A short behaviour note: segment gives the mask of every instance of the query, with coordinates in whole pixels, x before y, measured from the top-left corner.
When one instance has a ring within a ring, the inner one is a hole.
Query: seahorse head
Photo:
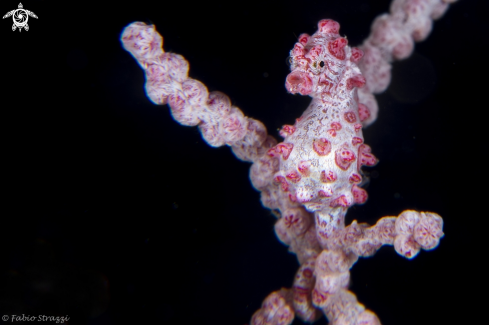
[[[362,51],[356,48],[350,48],[346,39],[338,34],[340,25],[336,21],[325,19],[318,22],[318,31],[311,36],[307,34],[301,34],[290,54],[291,73],[286,77],[286,87],[289,92],[294,94],[299,93],[303,95],[309,95],[314,98],[335,97],[338,91],[351,90],[355,87],[362,87],[365,83],[365,79],[362,75],[356,64],[360,60],[363,55]]]

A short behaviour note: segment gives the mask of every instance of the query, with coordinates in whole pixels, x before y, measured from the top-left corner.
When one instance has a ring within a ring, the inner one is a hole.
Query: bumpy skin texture
[[[350,205],[366,203],[367,193],[362,187],[361,166],[373,166],[377,161],[363,138],[362,128],[376,120],[377,106],[373,93],[386,88],[390,79],[390,61],[408,56],[412,50],[412,42],[424,39],[431,28],[431,20],[440,17],[452,0],[393,0],[391,14],[381,16],[374,22],[371,35],[359,49],[349,47],[345,38],[339,36],[339,24],[331,19],[318,22],[318,30],[313,36],[302,34],[291,52],[291,72],[287,77],[285,86],[290,93],[312,96],[312,103],[294,125],[285,125],[279,133],[285,140],[280,144],[267,133],[264,124],[245,116],[239,108],[232,106],[228,97],[220,92],[209,92],[201,82],[188,77],[188,62],[180,55],[162,51],[163,39],[152,26],[137,22],[126,27],[120,37],[124,48],[132,54],[146,73],[146,94],[156,104],[168,104],[174,119],[182,125],[198,126],[204,140],[213,147],[228,145],[239,159],[251,162],[250,177],[252,184],[260,192],[263,206],[277,211],[276,236],[296,255],[301,266],[296,274],[292,288],[284,288],[269,295],[252,317],[251,325],[291,324],[295,316],[312,323],[324,314],[331,324],[366,325],[380,324],[378,317],[358,302],[355,295],[347,290],[351,268],[358,258],[371,256],[383,245],[392,245],[399,254],[410,259],[416,256],[421,249],[430,250],[436,247],[443,236],[443,220],[439,215],[430,212],[404,211],[397,217],[384,217],[373,226],[355,221],[345,227],[345,215]]]
[[[286,87],[290,93],[309,94],[313,99],[308,108],[293,126],[283,127],[281,134],[285,136],[284,142],[271,149],[268,154],[280,156],[280,171],[275,174],[275,180],[281,183],[285,191],[289,191],[292,199],[304,205],[308,211],[329,210],[333,207],[347,207],[357,203],[364,203],[367,198],[366,192],[358,186],[362,180],[360,169],[362,165],[374,166],[376,159],[370,152],[370,148],[364,144],[361,121],[368,113],[359,114],[358,96],[355,88],[364,86],[365,80],[355,62],[361,58],[362,52],[357,49],[346,46],[347,41],[338,34],[339,24],[331,20],[321,20],[318,25],[318,31],[312,36],[304,34],[299,37],[299,41],[291,52],[291,73],[287,76]]]
[[[415,211],[405,211],[398,218],[390,217],[383,218],[373,227],[355,222],[345,228],[345,217],[348,207],[354,204],[363,204],[367,199],[367,192],[360,187],[362,180],[361,166],[374,166],[378,161],[364,142],[361,123],[371,116],[368,108],[358,101],[357,90],[365,85],[365,80],[356,63],[362,59],[363,51],[348,47],[346,39],[339,35],[339,24],[331,20],[323,20],[318,23],[318,31],[313,35],[302,34],[291,52],[291,71],[286,80],[286,87],[289,92],[312,96],[313,100],[307,109],[294,125],[285,125],[280,133],[285,140],[269,150],[267,155],[279,158],[279,169],[274,175],[274,181],[279,184],[283,197],[288,196],[290,204],[301,203],[308,212],[313,212],[317,244],[310,241],[299,241],[305,228],[312,223],[306,211],[287,209],[275,230],[279,238],[297,252],[302,265],[297,274],[292,293],[284,290],[273,293],[281,296],[284,301],[291,300],[298,317],[308,321],[314,321],[318,315],[313,309],[320,308],[332,324],[380,324],[378,318],[358,302],[354,294],[347,290],[350,276],[349,270],[360,256],[371,256],[384,244],[393,245],[400,254],[408,258],[414,257],[421,248],[434,249],[442,235],[442,218],[432,213],[419,213]],[[265,304],[253,319],[252,324],[280,324],[274,320],[277,316],[269,317],[269,322],[263,321],[263,314],[272,315]],[[302,251],[310,252],[306,256]]]

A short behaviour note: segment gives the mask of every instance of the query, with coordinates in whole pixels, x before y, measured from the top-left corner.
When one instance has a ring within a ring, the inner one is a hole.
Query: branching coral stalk
[[[409,57],[416,42],[425,39],[431,30],[432,20],[442,16],[451,0],[394,0],[390,14],[382,15],[374,21],[371,34],[359,48],[348,47],[346,38],[340,36],[338,22],[325,19],[318,22],[318,31],[312,35],[302,34],[290,53],[291,72],[287,77],[285,86],[290,93],[312,96],[312,100],[308,108],[293,125],[284,125],[280,133],[285,141],[279,143],[267,133],[264,124],[245,116],[239,108],[232,106],[228,97],[220,92],[211,92],[200,82],[188,77],[188,62],[180,55],[162,51],[163,39],[152,26],[137,22],[126,27],[121,38],[124,48],[132,54],[146,73],[146,94],[156,104],[169,104],[173,118],[182,125],[198,126],[205,141],[212,147],[228,145],[239,159],[251,162],[250,177],[253,186],[260,191],[262,204],[267,208],[279,211],[280,217],[275,226],[276,235],[297,257],[300,265],[292,288],[279,290],[269,295],[252,318],[251,324],[290,324],[296,316],[307,322],[315,322],[323,313],[332,324],[381,324],[376,315],[364,307],[348,289],[351,268],[358,258],[371,256],[383,245],[392,245],[399,254],[410,259],[416,256],[421,249],[429,250],[435,248],[443,234],[443,222],[441,217],[431,212],[404,211],[397,217],[384,217],[372,226],[354,221],[345,227],[345,216],[350,205],[366,203],[368,193],[361,187],[363,179],[361,166],[374,166],[378,161],[364,142],[362,129],[375,121],[378,109],[373,93],[384,91],[390,82],[390,61]]]

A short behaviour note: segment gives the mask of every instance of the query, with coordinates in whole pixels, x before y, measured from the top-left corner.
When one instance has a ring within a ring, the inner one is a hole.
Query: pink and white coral
[[[430,0],[395,0],[391,7],[391,13],[377,18],[373,25],[371,35],[360,48],[349,48],[347,39],[339,35],[339,24],[331,20],[321,20],[318,24],[318,31],[312,35],[302,34],[290,53],[291,72],[287,77],[285,85],[288,92],[311,96],[313,100],[301,117],[292,125],[285,125],[279,133],[285,140],[279,143],[269,135],[261,122],[245,116],[239,108],[233,106],[227,96],[219,92],[209,92],[201,82],[188,77],[188,63],[182,56],[162,51],[163,40],[154,27],[141,23],[134,23],[125,28],[121,38],[124,46],[137,60],[146,73],[146,93],[155,104],[169,104],[173,118],[183,125],[198,126],[205,141],[213,147],[228,145],[239,159],[251,162],[250,177],[253,186],[261,192],[263,206],[281,212],[274,229],[278,238],[297,256],[300,266],[292,288],[274,292],[266,298],[261,308],[253,316],[251,324],[290,324],[295,316],[312,323],[323,313],[332,324],[381,324],[376,315],[364,307],[348,289],[351,268],[359,258],[371,256],[383,245],[392,245],[399,254],[409,258],[415,257],[421,249],[434,249],[443,235],[443,222],[440,216],[430,212],[404,211],[397,217],[384,217],[373,226],[353,221],[349,226],[345,226],[345,216],[350,205],[366,203],[367,193],[362,187],[363,181],[362,166],[374,166],[377,161],[369,146],[364,143],[362,128],[371,124],[376,118],[378,109],[373,93],[383,91],[390,82],[390,61],[410,56],[414,42],[426,38],[431,28],[431,20],[440,17],[452,1]]]

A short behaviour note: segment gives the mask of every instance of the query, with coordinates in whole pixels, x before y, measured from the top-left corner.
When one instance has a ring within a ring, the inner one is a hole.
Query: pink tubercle
[[[300,161],[298,165],[298,169],[301,174],[305,176],[308,176],[310,173],[310,165],[311,165],[309,161]]]
[[[331,137],[336,137],[337,133],[336,134],[336,130],[332,129],[328,129],[330,130],[327,130],[328,135]]]
[[[340,196],[330,202],[330,207],[348,207],[352,205],[353,203],[347,196],[343,195]]]
[[[340,37],[335,40],[328,43],[328,50],[331,55],[340,60],[344,60],[346,55],[344,48],[345,48],[348,42],[345,38]]]
[[[286,180],[284,176],[276,176],[274,179],[275,182],[281,184],[281,187],[282,191],[287,192],[289,189],[289,184]]]
[[[355,113],[351,111],[349,111],[344,113],[344,119],[349,123],[355,123],[357,119]]]
[[[327,34],[327,33],[338,34],[340,26],[341,25],[337,22],[333,20],[329,19],[323,19],[318,22],[318,30],[320,33]]]
[[[286,137],[292,135],[296,130],[296,128],[292,125],[284,125],[280,131],[279,132],[280,135],[285,138]]]
[[[300,35],[298,39],[300,43],[301,44],[305,46],[308,42],[310,38],[310,35],[309,35],[305,33],[304,33]]]
[[[286,89],[291,93],[299,93],[302,95],[309,95],[312,91],[313,82],[307,73],[299,71],[294,71],[289,74],[286,79]]]
[[[369,146],[365,144],[361,144],[359,147],[358,152],[359,159],[358,160],[358,169],[362,166],[374,166],[378,161],[376,157],[372,154],[370,152],[371,150]]]
[[[354,201],[354,202],[358,204],[362,204],[365,203],[368,197],[368,195],[366,191],[362,188],[356,185],[353,185],[351,190],[353,195]]]
[[[366,81],[366,79],[361,75],[357,75],[353,77],[352,77],[347,80],[347,88],[348,90],[352,90],[354,88],[361,88],[365,85]]]
[[[294,183],[298,183],[301,179],[301,177],[297,171],[292,171],[288,173],[287,172],[286,179]]]
[[[349,178],[349,182],[352,183],[360,183],[362,179],[363,178],[359,175],[355,173],[352,173]]]
[[[360,103],[358,106],[358,110],[360,121],[362,122],[366,120],[370,117],[370,111],[366,105]]]
[[[331,144],[327,139],[323,138],[318,138],[320,139],[313,139],[313,143],[312,145],[314,152],[320,156],[324,156],[330,153],[331,149]]]
[[[356,159],[355,154],[349,149],[345,148],[341,148],[335,151],[335,162],[338,167],[343,170],[347,170],[355,159]]]
[[[352,140],[352,145],[355,146],[359,144],[363,143],[363,139],[359,137],[353,137]]]
[[[280,143],[268,150],[267,154],[272,157],[280,156],[281,155],[284,160],[287,160],[294,146],[292,143]]]
[[[355,47],[352,47],[351,50],[351,56],[350,60],[355,63],[359,62],[361,58],[362,58],[364,54],[363,51]]]
[[[328,183],[333,182],[337,180],[337,176],[335,172],[333,171],[327,171],[323,170],[322,172],[321,170],[320,178],[321,182],[326,183]]]
[[[338,122],[332,122],[330,126],[331,126],[331,128],[337,131],[341,130],[342,127],[340,123]]]

